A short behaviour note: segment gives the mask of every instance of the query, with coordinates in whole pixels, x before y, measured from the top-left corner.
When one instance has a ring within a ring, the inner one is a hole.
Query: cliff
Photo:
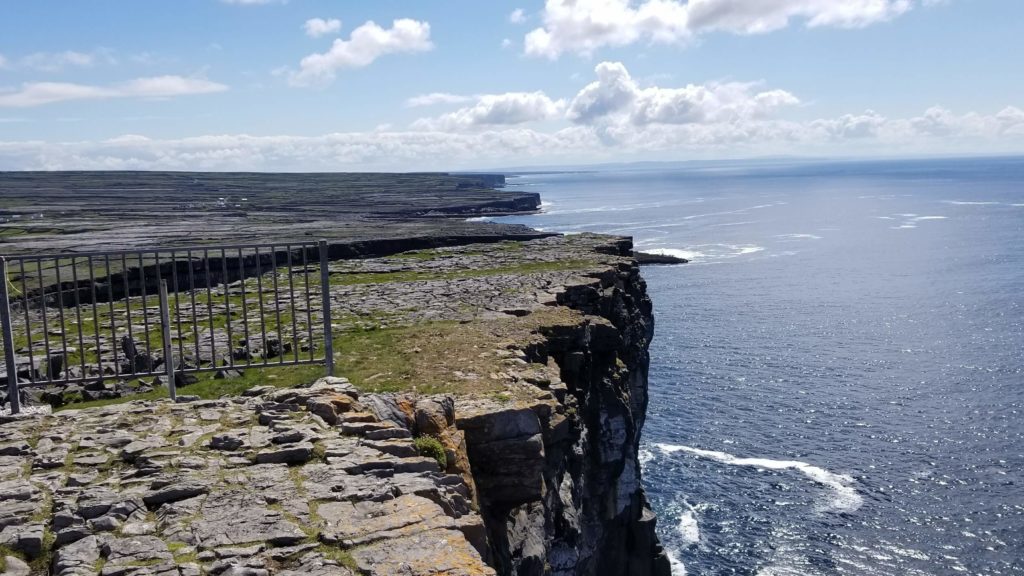
[[[24,418],[0,424],[0,557],[5,558],[5,574],[362,574],[669,575],[669,566],[654,534],[654,519],[643,494],[637,453],[647,400],[648,345],[653,331],[652,307],[627,239],[580,235],[440,248],[332,263],[332,273],[345,280],[332,285],[340,372],[346,377],[294,384],[295,369],[261,372],[261,383],[240,395],[181,404],[149,400]],[[217,389],[196,384],[199,396]]]

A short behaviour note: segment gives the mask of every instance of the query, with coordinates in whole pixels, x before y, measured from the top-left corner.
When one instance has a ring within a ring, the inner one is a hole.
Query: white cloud
[[[553,100],[543,93],[544,92],[514,92],[479,96],[475,104],[435,118],[426,118],[418,120],[413,124],[414,129],[453,132],[478,129],[488,127],[514,125],[559,118],[565,109],[565,100]]]
[[[681,43],[702,32],[721,31],[744,34],[764,33],[787,27],[792,20],[801,20],[809,27],[830,26],[848,28],[861,27],[889,20],[912,9],[915,0],[690,0],[686,3],[682,0],[547,0],[542,15],[543,25],[525,34],[524,45],[526,54],[554,59],[567,52],[590,55],[601,48],[627,45],[642,41],[654,43]]]
[[[733,82],[702,85],[689,85],[682,88],[640,87],[620,62],[603,62],[594,69],[598,79],[581,90],[568,107],[567,118],[576,123],[589,124],[614,115],[613,121],[629,121],[636,125],[659,124],[686,124],[748,121],[763,118],[779,108],[800,103],[795,96],[783,90],[756,91],[757,84]]]
[[[6,57],[2,54],[0,54],[0,69],[7,68],[8,66],[8,61]]]
[[[118,84],[104,86],[56,82],[24,83],[18,91],[0,92],[0,107],[30,107],[71,100],[90,100],[120,98],[166,98],[176,96],[215,93],[227,90],[228,86],[203,79],[189,78],[178,76],[161,76],[136,79]]]
[[[300,69],[291,74],[290,83],[300,86],[332,81],[338,70],[365,67],[384,55],[399,53],[412,53],[430,51],[433,47],[430,38],[430,23],[409,19],[399,19],[394,21],[391,28],[385,29],[370,20],[354,30],[348,40],[336,39],[330,50],[324,53],[314,53],[303,58],[300,63]]]
[[[0,169],[48,169],[297,170],[314,171],[355,170],[437,170],[494,166],[645,160],[676,160],[698,158],[734,158],[762,154],[822,154],[995,153],[1019,153],[1024,151],[1024,111],[1011,105],[996,113],[939,114],[955,130],[942,137],[913,128],[921,118],[938,116],[933,112],[910,118],[887,118],[873,112],[805,122],[765,119],[736,122],[637,125],[631,122],[598,126],[576,125],[550,132],[517,126],[465,132],[381,130],[308,136],[209,135],[180,139],[152,139],[132,134],[108,140],[75,142],[0,141]]]
[[[525,22],[526,18],[524,10],[521,8],[517,8],[511,12],[508,18],[509,22],[515,24],[519,24]]]
[[[426,107],[441,104],[456,104],[465,103],[474,100],[474,96],[461,95],[436,92],[432,93],[419,95],[409,98],[406,102],[406,107]]]
[[[87,53],[75,51],[65,51],[61,52],[38,52],[22,57],[19,62],[22,67],[43,71],[52,72],[58,71],[68,67],[91,67],[101,61],[113,63],[113,58],[109,51],[99,51],[92,53]]]
[[[314,38],[336,33],[340,31],[342,24],[341,19],[331,19],[313,18],[308,20],[304,23],[303,27],[307,36]]]

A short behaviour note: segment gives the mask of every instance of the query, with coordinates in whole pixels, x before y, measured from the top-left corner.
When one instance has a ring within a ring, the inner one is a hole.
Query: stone
[[[313,445],[308,442],[301,442],[301,443],[290,445],[277,449],[269,450],[261,452],[256,455],[256,462],[260,464],[285,463],[286,464],[301,464],[307,462],[312,458],[313,452]]]
[[[165,503],[188,499],[202,494],[206,494],[209,490],[209,486],[195,482],[189,483],[181,483],[169,485],[155,490],[146,495],[143,499],[146,505],[150,507],[157,507]]]
[[[225,451],[234,451],[239,449],[246,443],[240,438],[230,434],[219,434],[210,439],[209,446],[211,449]]]
[[[416,431],[417,435],[439,436],[449,425],[448,421],[445,414],[445,409],[439,402],[429,399],[421,399],[416,403],[415,416]]]
[[[30,576],[31,572],[30,566],[19,558],[8,555],[4,557],[4,562],[6,567],[3,573],[3,576]]]

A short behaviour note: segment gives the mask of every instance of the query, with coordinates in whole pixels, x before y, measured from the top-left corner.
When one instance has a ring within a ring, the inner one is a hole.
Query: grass
[[[372,393],[414,391],[421,393],[482,394],[505,399],[506,379],[496,375],[504,369],[491,354],[503,342],[515,342],[522,347],[542,338],[538,331],[543,327],[558,325],[574,325],[579,321],[577,313],[566,309],[552,308],[538,311],[525,317],[483,322],[434,321],[404,326],[357,328],[337,333],[334,340],[336,374],[347,377],[360,391]],[[178,395],[193,395],[203,399],[237,396],[251,387],[265,385],[286,388],[309,383],[325,375],[322,364],[249,368],[239,378],[216,380],[211,373],[198,373],[199,382],[178,389]],[[151,391],[115,399],[70,403],[57,410],[89,408],[119,404],[135,400],[157,400],[169,397],[166,387],[158,387]]]
[[[432,436],[420,436],[414,439],[414,445],[420,456],[424,456],[434,458],[442,471],[447,469],[447,459],[445,449],[439,440]]]
[[[358,574],[358,567],[356,562],[350,551],[341,548],[324,545],[320,545],[317,550],[325,559],[333,561],[342,566]]]

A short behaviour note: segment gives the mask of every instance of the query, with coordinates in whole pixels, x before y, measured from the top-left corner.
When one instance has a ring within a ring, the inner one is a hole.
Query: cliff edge
[[[0,423],[0,574],[246,574],[645,575],[667,576],[670,572],[641,483],[638,448],[647,401],[648,345],[653,333],[652,306],[628,239],[591,234],[431,249],[331,263],[338,370],[345,378],[308,378],[295,387],[295,368],[260,374],[262,381],[238,395],[179,404],[161,400],[139,400],[14,419]]]

